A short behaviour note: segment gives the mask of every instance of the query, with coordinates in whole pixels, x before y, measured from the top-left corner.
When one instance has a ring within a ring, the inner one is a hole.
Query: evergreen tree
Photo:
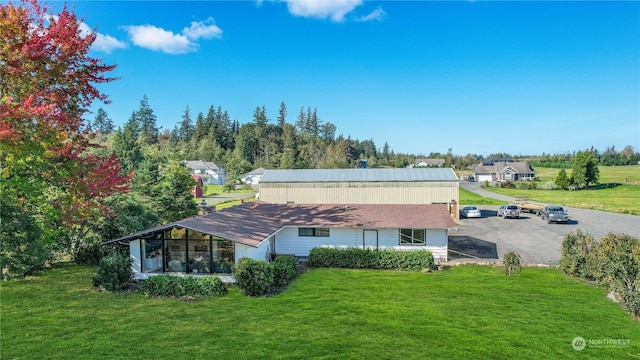
[[[181,123],[179,129],[178,133],[178,137],[181,142],[186,143],[190,140],[193,135],[194,131],[194,126],[190,114],[190,109],[188,105],[183,114]]]
[[[111,133],[115,130],[115,126],[112,120],[108,116],[107,112],[103,108],[99,108],[93,123],[92,130],[101,132],[103,134],[107,135]]]
[[[197,214],[197,206],[190,192],[193,186],[197,184],[191,175],[188,169],[177,161],[171,161],[166,168],[163,169],[160,181],[153,189],[155,204],[155,209],[163,223],[170,222],[186,218]]]
[[[278,125],[281,129],[285,127],[284,126],[286,122],[287,110],[286,105],[284,101],[282,101],[280,105],[279,114],[278,113],[277,123]]]
[[[199,113],[197,116],[193,134],[193,138],[195,141],[199,141],[203,139],[208,135],[209,131],[207,127],[205,118],[203,114]]]
[[[145,94],[140,102],[139,108],[135,115],[140,127],[140,136],[142,139],[141,141],[146,144],[153,144],[157,143],[157,141],[159,130],[156,124],[156,117],[153,113],[153,111],[149,105],[148,97]]]
[[[137,123],[134,121],[130,121],[125,125],[124,129],[116,131],[114,138],[113,147],[114,150],[121,162],[122,172],[124,174],[130,173],[136,171],[139,165],[143,160],[143,155],[141,147],[137,140],[138,138],[136,128]]]
[[[296,142],[295,128],[293,125],[285,123],[283,130],[283,150],[280,156],[280,169],[294,169],[296,162],[296,151],[297,147]]]
[[[571,180],[567,175],[565,169],[561,169],[554,181],[555,185],[563,189],[568,189],[568,188],[571,184]]]

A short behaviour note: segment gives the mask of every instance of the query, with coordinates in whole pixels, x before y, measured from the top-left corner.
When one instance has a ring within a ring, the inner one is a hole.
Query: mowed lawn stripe
[[[556,358],[628,358],[628,354],[640,354],[640,323],[631,319],[619,306],[606,299],[604,290],[591,284],[565,276],[555,269],[526,268],[519,274],[507,278],[498,268],[483,266],[460,266],[433,273],[330,269],[314,269],[303,274],[284,293],[268,298],[245,297],[234,286],[226,296],[187,303],[171,299],[153,299],[140,294],[122,295],[99,293],[91,285],[92,267],[63,266],[24,281],[2,283],[0,338],[2,358],[23,359],[92,359],[99,358],[194,359],[230,358],[235,359],[335,359],[516,358],[523,359]],[[576,335],[588,339],[630,339],[629,347],[597,349],[588,348],[578,353],[570,345]]]

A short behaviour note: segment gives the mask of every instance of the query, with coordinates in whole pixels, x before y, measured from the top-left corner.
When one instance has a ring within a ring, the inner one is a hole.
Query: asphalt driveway
[[[610,213],[594,210],[589,210],[574,208],[565,208],[570,216],[569,224],[549,224],[534,214],[522,213],[520,219],[505,219],[496,216],[497,206],[478,206],[482,213],[482,218],[460,219],[457,229],[449,231],[449,261],[454,262],[476,261],[480,262],[501,261],[505,253],[509,251],[518,251],[526,264],[534,264],[557,265],[560,259],[560,249],[565,234],[575,233],[578,229],[593,236],[597,241],[610,232],[618,234],[627,234],[640,238],[640,216]],[[461,187],[485,197],[494,198],[510,202],[515,199],[506,196],[493,193],[480,188],[478,183],[461,182]]]

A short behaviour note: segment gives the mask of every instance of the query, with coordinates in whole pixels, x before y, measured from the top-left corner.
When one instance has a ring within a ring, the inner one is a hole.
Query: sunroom
[[[140,254],[140,272],[145,274],[168,273],[211,274],[230,274],[235,257],[234,243],[216,236],[184,228],[174,228],[156,231],[130,242],[131,252]],[[135,249],[138,245],[140,249]]]

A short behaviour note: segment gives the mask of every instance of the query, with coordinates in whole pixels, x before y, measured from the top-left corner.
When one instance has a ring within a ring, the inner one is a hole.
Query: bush
[[[503,181],[498,183],[501,188],[515,188],[515,184],[510,180],[506,180],[508,181]]]
[[[131,285],[133,278],[133,273],[131,267],[131,262],[128,255],[126,255],[116,252],[114,252],[100,259],[97,269],[93,279],[95,285],[109,292],[114,292],[126,290]]]
[[[298,267],[299,264],[296,258],[292,256],[279,256],[271,263],[273,267],[274,280],[273,284],[276,292],[284,288],[290,284],[297,276],[299,272]]]
[[[432,270],[435,266],[435,262],[432,253],[428,251],[404,251],[386,250],[380,251],[376,250],[353,248],[343,250],[328,248],[315,248],[310,251],[308,265],[312,267],[348,268],[384,269],[393,270],[416,271],[428,268]]]
[[[591,280],[594,280],[594,270],[592,265],[594,261],[592,252],[595,247],[595,240],[590,234],[577,230],[576,234],[570,233],[565,235],[562,245],[561,252],[561,258],[559,264],[559,269],[567,274]]]
[[[168,275],[160,275],[150,277],[142,281],[141,291],[150,296],[163,297],[171,297],[181,299],[190,299],[200,297],[208,297],[221,296],[227,293],[225,285],[215,276],[194,277],[188,276],[183,277]]]
[[[640,318],[640,239],[624,234],[617,235],[609,233],[597,244],[594,250],[593,263],[594,277],[601,284],[605,286],[608,290],[617,292],[621,297],[621,304],[634,318]]]
[[[86,241],[88,242],[83,242],[78,245],[71,254],[73,262],[77,264],[98,265],[103,255],[102,247],[98,241]]]
[[[236,284],[243,294],[250,296],[265,296],[275,294],[281,291],[285,288],[297,277],[301,270],[298,262],[296,258],[291,256],[279,256],[273,262],[269,263],[265,261],[246,258],[242,258],[233,268],[233,275],[236,280]]]
[[[517,252],[511,251],[505,254],[503,259],[503,263],[505,270],[505,274],[509,276],[514,272],[520,272],[522,265],[522,260],[520,256]]]
[[[545,190],[556,190],[560,189],[554,182],[550,181],[544,184],[542,188]]]
[[[233,276],[235,279],[238,287],[242,292],[244,294],[250,296],[264,296],[270,294],[274,286],[274,270],[273,265],[264,261],[251,259],[246,257],[239,260],[237,264],[233,268]]]

